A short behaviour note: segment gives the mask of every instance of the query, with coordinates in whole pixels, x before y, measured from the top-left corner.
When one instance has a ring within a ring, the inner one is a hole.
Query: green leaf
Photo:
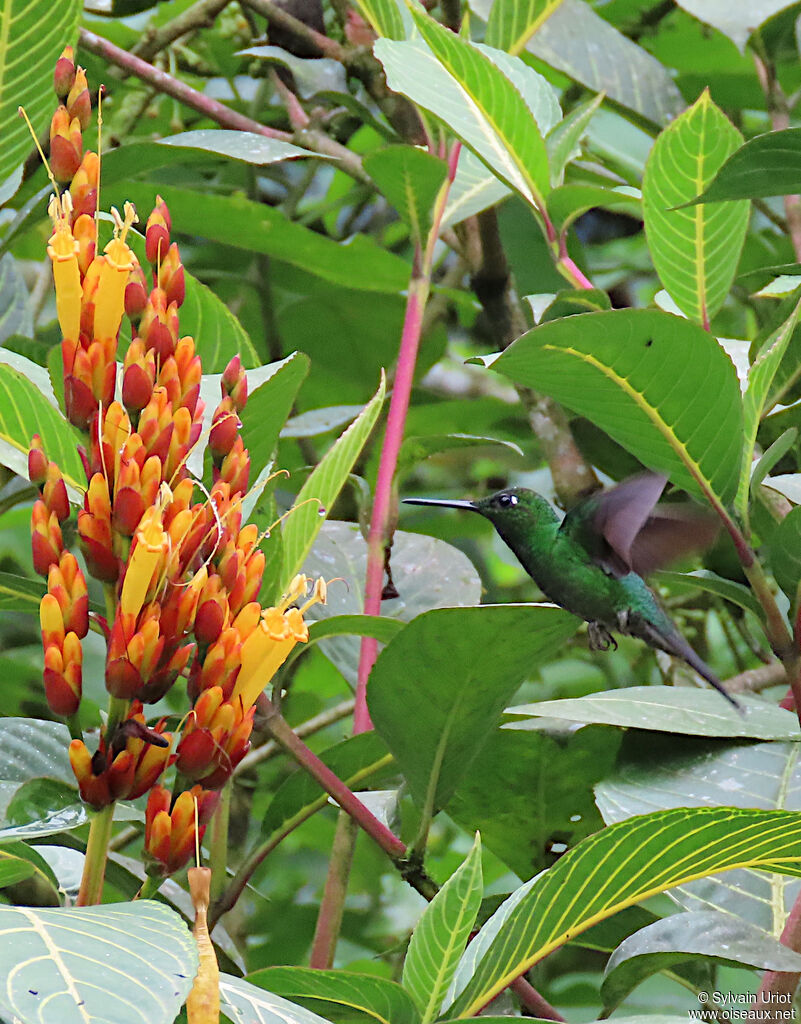
[[[270,364],[274,372],[248,396],[247,404],[241,414],[242,427],[241,432],[243,442],[250,454],[252,479],[255,479],[272,458],[278,443],[279,436],[295,401],[298,392],[308,372],[310,360],[304,354],[296,352],[277,363]]]
[[[381,977],[338,970],[323,970],[300,967],[272,967],[251,973],[247,977],[248,982],[266,990],[300,1003],[310,1009],[319,1009],[321,1013],[341,1014],[345,1012],[349,1018],[358,1021],[376,1021],[380,1024],[418,1024],[420,1017],[408,993],[397,983]]]
[[[797,742],[732,743],[648,732],[628,733],[615,769],[595,787],[595,801],[607,825],[638,815],[680,807],[710,807],[726,803],[742,808],[781,810],[797,808],[801,789]],[[670,894],[677,904],[687,910],[717,909],[734,914],[775,935],[779,935],[801,888],[797,879],[768,877],[762,871],[744,869],[683,885]]]
[[[609,1013],[625,999],[635,987],[652,975],[694,958],[710,959],[722,965],[755,967],[764,970],[791,972],[801,972],[801,957],[768,933],[732,915],[714,911],[700,911],[672,915],[650,925],[626,939],[614,952],[607,963],[601,988],[605,1011]]]
[[[339,405],[312,409],[305,413],[301,413],[289,419],[281,430],[280,435],[281,439],[302,437],[304,438],[324,435],[338,428],[342,428],[354,420],[362,410],[362,405]]]
[[[682,687],[662,687],[640,686],[602,692],[579,698],[545,701],[508,708],[507,714],[560,718],[587,724],[598,724],[708,737],[789,740],[800,740],[797,720],[793,714],[756,697],[737,697],[743,708],[742,714],[725,701],[714,690],[692,690]],[[512,729],[536,728],[536,723],[515,721],[506,726]]]
[[[300,57],[277,46],[264,45],[250,47],[239,52],[236,56],[251,56],[282,65],[291,72],[295,92],[303,99],[309,99],[320,93],[339,93],[343,103],[352,100],[357,103],[347,90],[347,73],[343,64],[331,58],[318,58]],[[294,155],[336,160],[336,157],[330,157],[307,150],[301,150]],[[354,111],[361,115],[364,108],[356,106]],[[254,136],[264,141],[265,136]],[[281,143],[282,147],[292,144]],[[271,151],[265,149],[265,155]],[[280,156],[276,159],[286,159]]]
[[[228,245],[273,257],[339,285],[350,286],[357,280],[363,290],[392,293],[401,291],[408,283],[409,267],[403,259],[381,248],[367,235],[357,235],[346,244],[341,244],[288,219],[278,210],[264,204],[251,201],[239,195],[228,196],[214,195],[161,185],[158,190],[169,206],[173,222],[180,225],[182,232]],[[153,206],[153,186],[128,181],[117,184],[113,190],[114,198],[121,200],[127,198],[143,211]]]
[[[710,203],[730,200],[764,198],[798,193],[798,168],[801,157],[801,128],[790,128],[759,135],[747,141],[727,159],[714,178],[696,198],[698,203]]]
[[[508,916],[498,937],[493,941],[467,985],[448,1012],[453,1015],[474,1014],[519,975],[578,932],[624,908],[681,883],[734,868],[747,867],[801,876],[801,813],[717,808],[681,808],[632,818],[596,833],[565,854],[553,867],[536,878]]]
[[[682,206],[697,195],[713,177],[726,159],[742,143],[742,135],[711,100],[708,90],[704,90],[696,103],[668,126],[657,138],[646,166],[643,182],[643,211],[649,247],[658,274],[666,290],[682,312],[697,322],[706,325],[722,306],[735,275],[748,223],[749,205],[744,201],[707,208],[702,206]]]
[[[57,463],[67,484],[81,492],[85,487],[85,477],[76,446],[77,440],[72,428],[60,413],[22,373],[8,365],[0,363],[0,441],[5,442],[0,448],[0,461],[27,479],[27,456],[31,439],[34,433],[40,434],[48,458]]]
[[[466,946],[480,907],[483,888],[480,837],[477,833],[472,847],[466,859],[442,887],[425,910],[412,934],[403,967],[402,984],[411,994],[422,1011],[422,1024],[429,1024],[437,1017],[461,956]]]
[[[523,50],[527,42],[559,5],[563,0],[496,0],[491,9],[486,29],[485,40],[488,45],[517,55]]]
[[[466,434],[437,434],[422,436],[408,436],[404,439],[399,453],[397,474],[399,478],[420,465],[424,460],[433,455],[448,451],[479,446],[501,446],[523,458],[523,451],[516,443],[499,438]]]
[[[468,832],[480,830],[483,845],[497,855],[521,878],[528,878],[552,864],[555,858],[550,849],[554,838],[570,847],[603,825],[591,795],[593,786],[612,770],[623,734],[604,728],[585,728],[552,736],[543,731],[515,731],[501,727],[491,735],[445,808],[448,814]],[[526,793],[526,813],[520,814],[520,793]]]
[[[29,338],[33,336],[33,320],[31,315],[28,291],[23,278],[12,255],[7,252],[0,260],[0,344],[4,344],[11,336],[18,335]]]
[[[435,200],[447,175],[447,165],[444,161],[411,145],[395,145],[371,153],[364,159],[364,168],[378,188],[395,208],[401,219],[410,227],[413,239],[419,243],[424,243],[428,236],[431,225],[432,213]]]
[[[397,530],[394,535],[391,561],[393,577],[400,599],[382,600],[381,614],[400,625],[435,607],[474,605],[481,599],[481,580],[469,559],[455,547],[436,538]],[[302,568],[309,576],[340,577],[347,585],[339,583],[329,588],[327,606],[316,605],[309,609],[309,617],[318,619],[320,625],[332,619],[358,618],[364,604],[364,584],[366,572],[367,544],[358,526],[350,523],[326,522]],[[352,686],[356,685],[360,645],[358,640],[344,636],[323,641],[321,649]]]
[[[400,40],[407,38],[403,19],[398,3],[394,0],[357,0],[358,7],[363,17],[372,27],[378,35],[389,39]]]
[[[384,738],[404,772],[415,800],[439,809],[447,802],[484,742],[493,731],[502,710],[521,682],[531,674],[538,662],[552,656],[577,627],[576,618],[552,606],[512,604],[469,608],[440,608],[418,616],[381,652],[369,679],[368,705],[376,730]]]
[[[197,968],[197,949],[183,919],[161,903],[144,899],[134,903],[62,909],[47,909],[0,907],[0,926],[6,939],[0,953],[0,976],[7,981],[0,989],[0,1010],[27,1024],[53,1018],[56,1006],[59,1024],[84,1024],[89,1019],[122,1021],[145,1024],[172,1024],[189,991]]]
[[[749,38],[761,25],[775,14],[788,6],[787,0],[751,0],[745,5],[728,2],[728,0],[677,0],[677,4],[700,21],[712,26],[731,39],[741,52],[744,52]]]
[[[786,320],[763,344],[749,369],[747,386],[743,396],[744,434],[743,461],[736,501],[736,506],[742,517],[746,520],[751,481],[753,456],[759,426],[767,405],[769,392],[796,326],[801,308],[801,300],[799,300]]]
[[[491,365],[516,383],[526,385],[551,396],[597,425],[648,467],[668,474],[676,485],[714,501],[727,503],[737,485],[741,463],[742,411],[739,386],[733,364],[710,334],[685,320],[660,311],[627,309],[585,314],[535,327],[516,341]]]
[[[243,979],[220,973],[220,988],[221,1010],[235,1024],[287,1024],[330,1024],[325,1019],[277,995],[267,992]]]
[[[33,883],[42,897],[41,906],[48,905],[46,901],[49,896],[53,906],[58,906],[60,902],[59,890],[60,882],[50,865],[40,851],[24,842],[8,843],[0,847],[0,863],[22,861],[26,863],[29,870],[26,877],[33,879]],[[49,853],[53,848],[44,847],[45,852]]]
[[[750,490],[752,494],[757,493],[759,487],[778,462],[795,446],[798,436],[798,427],[789,427],[768,447],[756,463],[751,473]]]
[[[79,0],[68,0],[55,6],[48,0],[7,0],[0,14],[0,122],[3,126],[3,145],[0,160],[0,183],[4,181],[28,156],[32,147],[31,137],[24,120],[16,114],[19,106],[24,106],[38,138],[46,133],[55,105],[52,87],[54,65],[65,45],[75,43],[82,6]]]
[[[770,539],[768,550],[771,567],[776,581],[791,601],[795,603],[801,576],[801,505],[793,508],[785,518],[779,523]]]
[[[578,105],[549,131],[546,140],[551,177],[551,185],[555,187],[561,183],[566,165],[581,154],[580,143],[592,118],[605,98],[603,92],[592,98]],[[499,5],[494,4],[493,12]]]
[[[33,876],[35,872],[34,865],[28,860],[10,853],[7,846],[0,850],[0,889],[12,886]],[[19,847],[24,848],[24,844],[19,843]]]
[[[754,614],[760,620],[762,616],[762,610],[749,587],[717,575],[711,571],[702,569],[687,573],[683,573],[667,570],[661,570],[653,574],[652,578],[655,582],[664,583],[681,592],[701,590],[723,598]]]
[[[0,610],[13,611],[23,611],[38,614],[41,599],[47,591],[47,586],[44,580],[21,576],[14,573],[0,572]]]
[[[283,580],[286,585],[301,567],[313,545],[328,510],[333,504],[345,483],[378,418],[384,399],[386,386],[384,375],[376,393],[357,418],[332,446],[307,479],[295,500],[295,510],[284,522],[283,535]],[[316,499],[301,507],[301,503],[311,498]]]
[[[504,72],[486,53],[440,26],[427,15],[414,11],[413,15],[424,41],[396,42],[381,39],[375,45],[375,53],[384,66],[389,86],[442,119],[454,134],[476,153],[499,178],[535,208],[540,207],[549,187],[547,156],[541,131],[547,131],[550,125],[539,127],[532,111],[521,93]],[[542,96],[550,87],[542,80]]]
[[[160,144],[199,150],[256,165],[264,165],[301,157],[315,157],[319,159],[331,159],[283,141],[250,132],[220,129],[202,129],[177,134],[160,140]]]
[[[590,209],[597,207],[625,212],[637,218],[642,217],[641,202],[627,186],[620,190],[593,185],[567,184],[554,189],[548,200],[548,211],[555,228],[560,233],[564,233],[575,220]]]
[[[603,92],[611,99],[657,124],[665,124],[678,114],[686,105],[667,68],[649,53],[629,39],[596,13],[590,5],[582,0],[564,0],[526,45],[527,52],[579,82],[595,93]]]

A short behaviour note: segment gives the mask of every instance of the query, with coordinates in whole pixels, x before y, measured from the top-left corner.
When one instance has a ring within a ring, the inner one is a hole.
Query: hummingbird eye
[[[518,503],[518,499],[517,495],[509,493],[504,493],[499,495],[497,501],[498,505],[503,508],[509,508],[514,506]]]

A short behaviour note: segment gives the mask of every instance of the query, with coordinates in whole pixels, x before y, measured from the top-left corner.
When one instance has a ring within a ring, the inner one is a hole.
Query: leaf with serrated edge
[[[4,939],[0,953],[0,975],[6,982],[0,989],[0,1012],[25,1022],[42,1021],[42,1007],[47,1007],[47,1019],[64,1024],[84,1024],[89,1020],[124,1020],[129,1024],[152,1024],[173,1021],[190,990],[197,967],[197,948],[182,918],[160,902],[141,900],[133,903],[75,908],[44,909],[0,907],[0,926]]]
[[[385,397],[386,383],[383,375],[377,392],[361,413],[332,446],[307,479],[296,498],[294,511],[283,523],[283,581],[286,586],[302,565],[313,544],[327,513],[339,494],[377,420]],[[308,499],[314,499],[301,506]]]
[[[679,308],[694,321],[706,325],[723,304],[735,274],[749,219],[749,205],[743,201],[711,207],[683,205],[700,193],[727,158],[742,142],[742,135],[712,101],[706,89],[695,104],[672,122],[657,138],[647,163],[643,180],[643,209],[646,233],[654,265],[665,288]]]
[[[480,838],[478,834],[466,859],[443,886],[426,909],[413,932],[404,963],[402,983],[415,999],[422,1012],[422,1024],[428,1024],[437,1016],[475,922],[480,906],[483,887]]]
[[[603,724],[696,736],[784,740],[801,740],[796,715],[756,697],[737,697],[742,703],[742,713],[726,702],[713,690],[689,690],[682,688],[639,686],[591,694],[585,697],[538,702],[507,708],[508,714],[542,717],[555,717],[588,724]],[[508,723],[507,728],[530,728],[532,723],[518,722]]]
[[[487,44],[517,55],[522,51],[530,38],[559,5],[563,0],[495,0],[492,6],[487,24],[485,39]]]
[[[677,485],[721,505],[732,497],[738,483],[742,443],[742,404],[734,366],[713,337],[696,325],[662,311],[626,309],[584,314],[544,324],[519,337],[491,366],[515,382],[549,395],[601,428],[650,468],[667,474]]]
[[[748,810],[726,807],[708,808],[682,808],[635,817],[596,833],[566,853],[553,867],[539,875],[508,916],[501,931],[489,947],[463,992],[448,1011],[452,1016],[473,1015],[518,976],[577,933],[621,909],[686,881],[739,867],[750,867],[797,876],[801,875],[801,814],[793,812]]]
[[[786,351],[801,312],[800,299],[785,322],[769,337],[760,350],[749,369],[747,386],[743,398],[744,424],[744,436],[743,459],[738,490],[735,504],[742,517],[746,519],[753,457],[759,427],[773,380]]]

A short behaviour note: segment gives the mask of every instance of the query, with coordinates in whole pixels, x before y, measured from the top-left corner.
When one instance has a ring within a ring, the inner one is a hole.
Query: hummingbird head
[[[540,494],[525,488],[508,488],[476,501],[458,500],[444,500],[413,498],[403,499],[405,504],[410,504],[462,509],[477,512],[492,522],[498,532],[507,542],[513,544],[516,539],[523,539],[528,532],[546,523],[553,523],[557,517],[548,502]]]

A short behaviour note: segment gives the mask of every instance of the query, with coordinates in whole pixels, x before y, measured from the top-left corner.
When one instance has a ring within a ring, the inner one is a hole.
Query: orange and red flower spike
[[[64,183],[70,182],[80,166],[83,153],[83,145],[80,122],[77,117],[71,117],[66,107],[62,105],[58,107],[52,118],[50,128],[50,166],[57,181]]]

